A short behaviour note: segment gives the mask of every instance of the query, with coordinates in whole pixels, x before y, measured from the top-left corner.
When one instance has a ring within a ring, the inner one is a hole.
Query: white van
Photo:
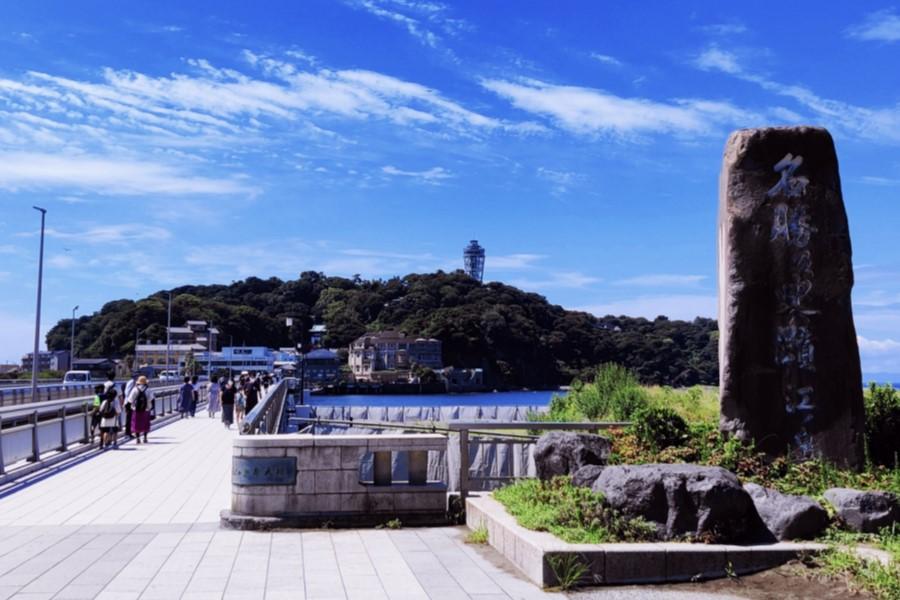
[[[74,384],[88,384],[93,382],[91,372],[86,370],[75,370],[66,372],[63,379],[63,385]]]

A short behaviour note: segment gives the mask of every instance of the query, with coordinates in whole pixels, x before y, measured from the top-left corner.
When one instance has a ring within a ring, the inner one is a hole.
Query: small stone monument
[[[778,127],[735,131],[725,147],[720,183],[718,228],[720,407],[720,429],[744,440],[754,440],[759,449],[773,455],[788,452],[796,459],[820,457],[854,468],[863,462],[864,412],[859,354],[851,306],[853,278],[850,238],[833,141],[827,130],[813,127]]]

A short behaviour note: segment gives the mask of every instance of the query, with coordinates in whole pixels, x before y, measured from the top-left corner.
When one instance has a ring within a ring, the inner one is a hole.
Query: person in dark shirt
[[[245,398],[245,414],[249,414],[258,403],[259,399],[259,394],[260,388],[258,379],[254,377],[248,380],[243,387],[243,391]]]

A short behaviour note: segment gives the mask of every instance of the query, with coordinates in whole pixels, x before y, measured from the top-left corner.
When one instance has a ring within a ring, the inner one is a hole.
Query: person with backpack
[[[193,398],[193,386],[191,385],[189,376],[184,376],[183,383],[179,390],[178,410],[181,418],[184,419],[189,415],[191,405]]]
[[[132,431],[137,440],[138,445],[141,443],[141,436],[143,433],[143,443],[148,443],[147,436],[149,432],[150,428],[151,417],[150,412],[154,408],[155,400],[152,392],[149,388],[148,381],[146,376],[140,376],[129,397],[128,401],[132,406],[133,411],[132,418]]]
[[[95,434],[100,434],[101,448],[103,440],[101,428],[101,420],[100,409],[104,399],[104,384],[98,384],[94,386],[94,395],[92,399],[90,410],[91,417],[89,433],[90,435],[90,443],[93,444]]]
[[[245,414],[249,414],[257,404],[259,400],[260,390],[260,385],[259,380],[253,375],[244,385],[242,390],[245,398]]]
[[[114,385],[103,393],[103,399],[100,405],[98,412],[101,419],[100,424],[100,433],[101,431],[100,444],[101,448],[118,447],[117,442],[118,420],[121,413],[121,405],[118,398],[118,393]]]

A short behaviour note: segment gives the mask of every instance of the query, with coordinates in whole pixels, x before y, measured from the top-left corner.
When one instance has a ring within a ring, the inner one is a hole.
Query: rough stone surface
[[[553,431],[541,436],[535,448],[534,457],[537,475],[540,479],[545,480],[561,475],[571,475],[585,465],[605,465],[612,445],[608,439],[598,435],[584,434],[578,434],[569,432]]]
[[[838,515],[848,526],[855,531],[867,533],[875,533],[884,527],[888,527],[895,523],[900,523],[900,499],[894,494],[887,492],[866,492],[845,488],[830,488],[823,493],[825,499],[835,507]]]
[[[611,507],[631,517],[641,517],[655,524],[661,539],[708,537],[721,542],[737,542],[755,538],[759,532],[759,520],[750,496],[742,487],[736,476],[723,468],[683,464],[651,464],[647,465],[623,465],[607,466],[593,485],[592,490],[604,494],[607,502]]]
[[[818,503],[809,497],[783,494],[776,490],[747,482],[743,487],[750,495],[758,513],[769,532],[779,541],[802,539],[814,539],[827,528],[829,521],[827,511]]]
[[[851,307],[853,279],[850,238],[833,141],[826,129],[807,127],[745,129],[732,133],[725,148],[720,183],[718,232],[721,429],[743,440],[753,440],[762,451],[779,455],[789,448],[796,459],[821,456],[839,464],[853,467],[861,464],[864,415],[859,354]]]
[[[599,465],[587,465],[577,470],[572,476],[573,484],[580,487],[592,487],[594,483],[603,471],[604,467]]]

